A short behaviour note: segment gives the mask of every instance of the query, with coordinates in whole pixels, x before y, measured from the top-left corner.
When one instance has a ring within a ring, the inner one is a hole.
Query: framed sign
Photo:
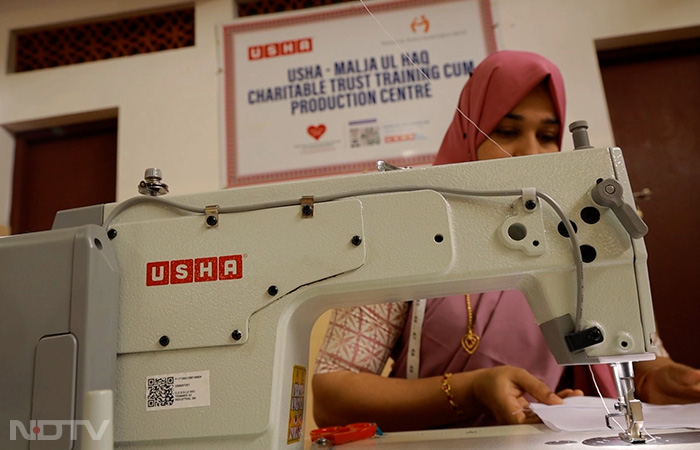
[[[454,114],[461,89],[476,65],[496,47],[488,0],[401,0],[354,3],[349,6],[317,8],[307,13],[285,13],[276,18],[242,19],[222,27],[225,139],[227,186],[231,186],[373,170],[378,159],[400,166],[431,164]]]

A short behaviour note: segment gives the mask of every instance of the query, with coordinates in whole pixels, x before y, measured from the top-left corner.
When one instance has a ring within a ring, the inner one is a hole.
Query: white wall
[[[220,69],[216,26],[234,20],[234,0],[196,0],[196,46],[188,48],[16,74],[0,73],[0,125],[10,126],[43,119],[117,108],[119,117],[117,196],[120,201],[136,194],[136,186],[146,167],[161,167],[174,195],[220,189],[223,185],[223,151],[221,138]],[[700,2],[691,0],[492,0],[499,47],[539,52],[559,65],[566,81],[568,98],[567,121],[586,119],[590,123],[591,144],[603,146],[614,144],[595,52],[595,39],[654,32],[700,25]],[[181,3],[173,0],[24,0],[1,0],[0,5],[0,61],[7,61],[9,30],[43,25]],[[14,142],[10,133],[0,127],[0,225],[9,224],[9,219]]]

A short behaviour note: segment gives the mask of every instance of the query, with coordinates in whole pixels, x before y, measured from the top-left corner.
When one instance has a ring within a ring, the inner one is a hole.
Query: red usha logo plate
[[[302,53],[313,52],[313,42],[312,38],[300,38],[302,39],[291,40],[252,46],[248,47],[248,59],[252,61],[265,59]]]
[[[159,286],[164,285],[239,279],[243,277],[243,255],[233,255],[164,261],[150,262],[146,263],[146,286]]]

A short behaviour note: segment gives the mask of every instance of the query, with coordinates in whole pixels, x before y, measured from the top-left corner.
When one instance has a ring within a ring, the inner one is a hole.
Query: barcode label
[[[166,377],[151,377],[147,379],[147,396],[148,408],[165,407],[172,406],[174,403],[174,379],[171,375]]]
[[[146,407],[147,411],[206,406],[210,406],[210,388],[209,371],[202,371],[198,372],[192,372],[173,374],[156,375],[147,377],[146,382]]]

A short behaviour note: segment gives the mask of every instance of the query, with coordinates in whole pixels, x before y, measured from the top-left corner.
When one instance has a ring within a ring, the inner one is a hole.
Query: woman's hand
[[[665,357],[657,357],[656,360],[635,363],[636,381],[636,390],[638,398],[643,401],[656,404],[672,404],[700,402],[700,370],[675,362]]]
[[[444,380],[442,376],[414,379],[390,378],[374,374],[343,371],[315,374],[312,380],[314,395],[314,415],[317,425],[321,427],[358,422],[376,422],[383,431],[415,430],[446,427],[467,420],[475,419],[484,414],[492,414],[500,424],[534,423],[540,420],[533,414],[526,414],[529,403],[525,397],[526,393],[539,402],[547,404],[559,404],[562,398],[574,395],[582,395],[581,391],[567,390],[555,394],[541,381],[525,370],[509,366],[503,366],[494,368],[455,373],[449,379],[452,394],[461,413],[457,415],[440,386]]]
[[[562,404],[562,398],[584,394],[579,390],[566,389],[557,394],[551,391],[547,385],[530,373],[523,369],[511,366],[501,366],[493,368],[478,370],[466,373],[474,376],[471,385],[473,398],[477,400],[485,409],[489,410],[499,424],[511,424],[536,423],[540,421],[538,417],[529,413],[529,403],[524,395],[528,394],[537,401],[547,405]]]

